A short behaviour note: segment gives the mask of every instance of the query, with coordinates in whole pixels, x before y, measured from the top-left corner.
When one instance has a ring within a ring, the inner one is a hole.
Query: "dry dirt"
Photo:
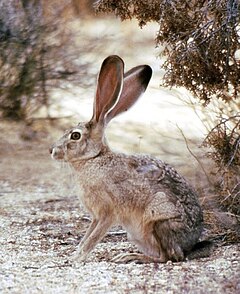
[[[7,293],[171,293],[240,293],[239,274],[239,266],[240,256],[237,244],[222,246],[219,242],[210,257],[197,260],[178,263],[156,264],[116,264],[111,262],[111,258],[121,252],[136,251],[136,248],[127,241],[125,232],[118,227],[114,228],[94,250],[85,264],[81,263],[73,265],[70,259],[90,220],[81,207],[77,197],[78,190],[68,169],[60,167],[49,158],[48,147],[59,130],[49,136],[46,129],[38,130],[35,139],[31,141],[27,140],[29,130],[24,128],[21,124],[2,122],[0,129],[0,164],[1,168],[0,183],[0,293]],[[34,133],[29,133],[34,137]]]

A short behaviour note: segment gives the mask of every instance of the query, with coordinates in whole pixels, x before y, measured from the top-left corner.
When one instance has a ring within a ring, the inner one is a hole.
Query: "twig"
[[[38,270],[42,268],[42,267],[47,268],[59,268],[70,267],[73,265],[67,260],[64,262],[66,263],[60,264],[45,266],[38,267],[34,266],[23,266],[24,269],[34,269]]]
[[[226,123],[227,122],[233,119],[239,118],[240,119],[240,113],[237,113],[236,115],[223,119],[216,125],[211,129],[208,135],[205,139],[204,142],[207,139],[214,130],[219,128],[221,125],[225,125]],[[236,124],[236,125],[234,129],[240,124],[240,121]]]
[[[107,235],[112,236],[125,235],[126,233],[126,231],[122,230],[120,231],[111,231],[107,233]]]
[[[31,121],[46,120],[55,121],[53,120],[67,119],[72,118],[72,115],[67,115],[69,116],[54,117],[50,116],[44,117],[34,117],[29,120]]]
[[[231,167],[230,166],[232,163],[238,150],[238,148],[240,144],[240,136],[239,134],[237,141],[236,139],[236,143],[235,146],[234,151],[227,165],[227,167]]]
[[[203,171],[208,181],[212,186],[213,184],[208,175],[203,165],[199,159],[192,151],[189,146],[187,139],[183,132],[181,128],[177,125],[177,127],[179,130],[184,139],[187,149],[189,152],[194,158],[198,163]]]

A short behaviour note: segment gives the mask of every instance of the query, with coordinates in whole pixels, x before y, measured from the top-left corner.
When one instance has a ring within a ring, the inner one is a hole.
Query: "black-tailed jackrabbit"
[[[92,222],[80,244],[77,253],[77,260],[84,261],[90,252],[103,237],[112,225],[119,224],[125,228],[131,241],[135,243],[143,254],[127,254],[118,256],[113,259],[117,262],[126,262],[132,260],[143,262],[152,262],[180,261],[189,256],[202,244],[198,242],[203,226],[203,217],[196,193],[189,185],[172,167],[153,157],[145,155],[132,155],[120,154],[112,152],[107,144],[104,132],[109,121],[117,115],[131,107],[146,89],[152,75],[152,69],[147,65],[137,66],[124,74],[124,64],[121,58],[117,56],[109,56],[102,64],[99,76],[93,110],[93,116],[89,122],[79,124],[65,133],[62,138],[51,147],[50,151],[53,159],[66,161],[75,169],[79,183],[83,192],[81,197],[81,201],[92,217]]]

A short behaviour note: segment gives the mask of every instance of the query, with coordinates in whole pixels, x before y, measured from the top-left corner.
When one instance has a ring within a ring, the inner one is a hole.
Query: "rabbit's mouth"
[[[64,160],[64,154],[63,150],[57,147],[52,147],[48,149],[50,150],[49,151],[51,155],[52,159],[57,160]]]

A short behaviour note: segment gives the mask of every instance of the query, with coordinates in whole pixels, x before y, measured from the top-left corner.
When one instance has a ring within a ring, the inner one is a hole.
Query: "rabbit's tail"
[[[197,258],[209,257],[212,251],[213,247],[213,242],[209,240],[205,240],[200,242],[199,242],[195,244],[191,251],[186,253],[186,260],[199,259]]]

